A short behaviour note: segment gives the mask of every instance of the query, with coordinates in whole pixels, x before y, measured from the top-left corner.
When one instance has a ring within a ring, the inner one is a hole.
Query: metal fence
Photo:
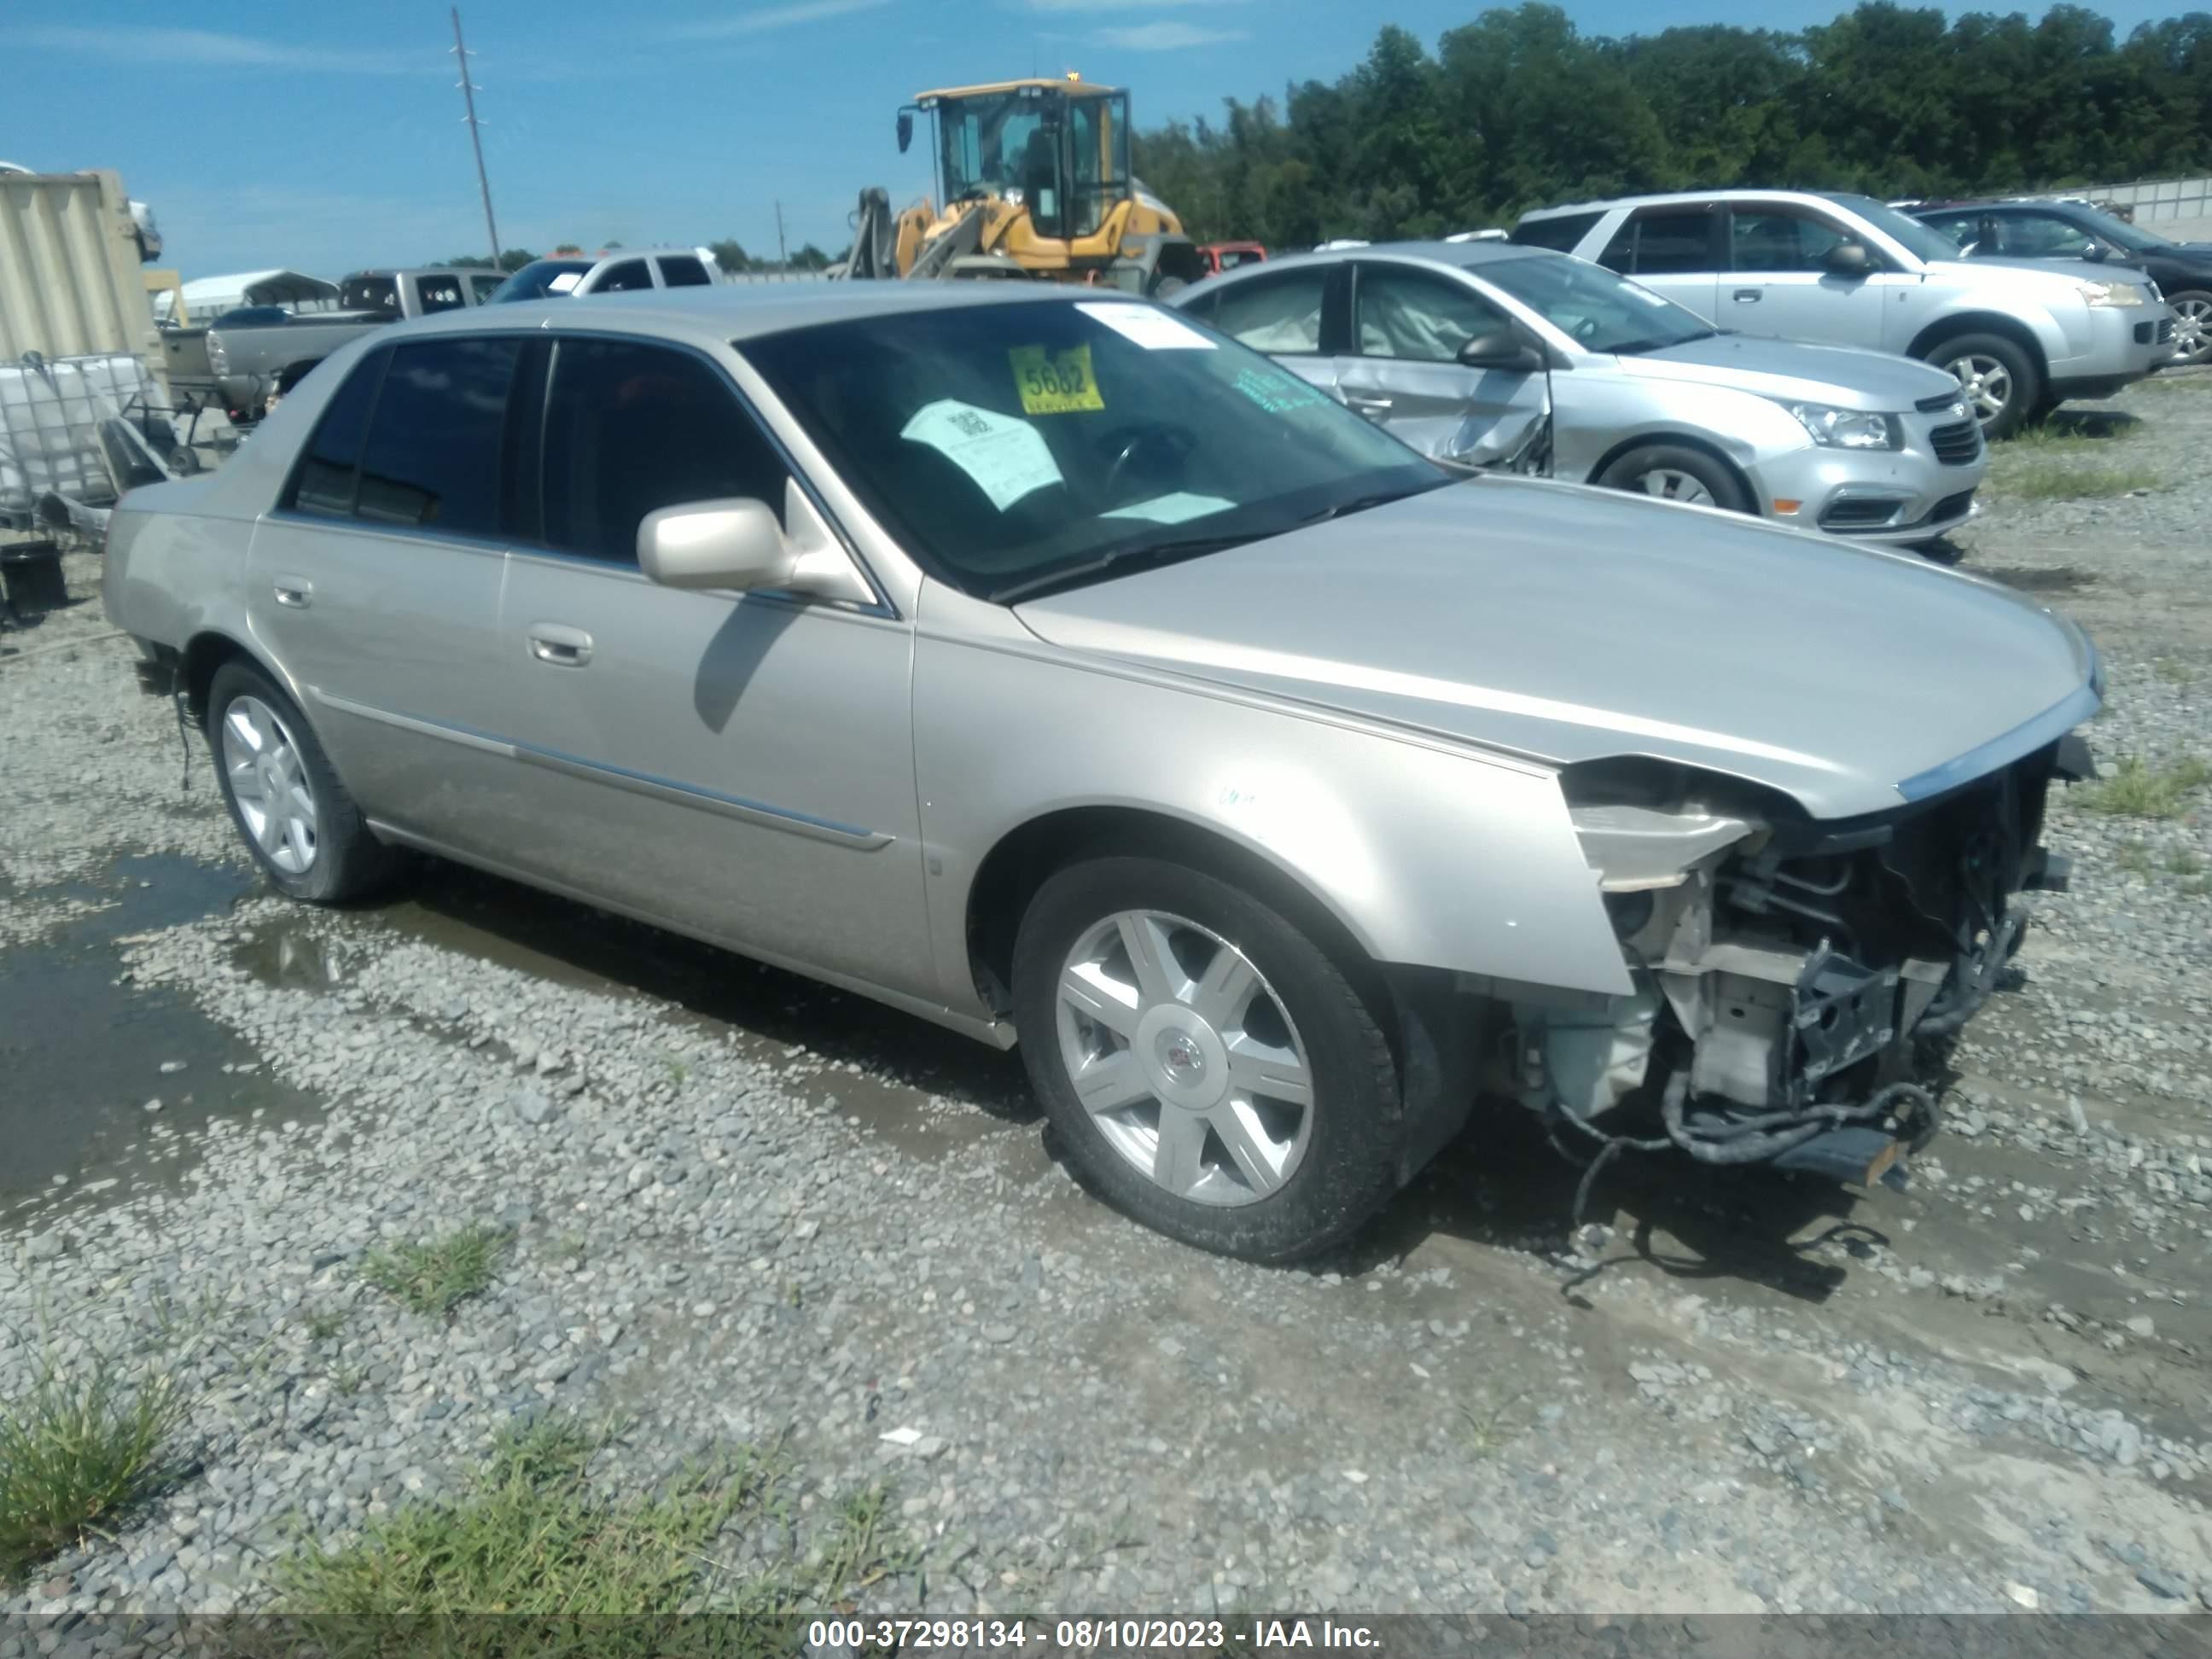
[[[2136,222],[2148,225],[2168,221],[2212,219],[2212,178],[2198,178],[2100,185],[2072,192],[2131,207]]]

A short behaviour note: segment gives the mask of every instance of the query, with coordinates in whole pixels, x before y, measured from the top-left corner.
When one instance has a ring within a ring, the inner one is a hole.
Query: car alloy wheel
[[[1684,471],[1668,468],[1656,468],[1638,475],[1633,481],[1633,487],[1657,498],[1693,504],[1715,505],[1715,498],[1702,481]]]
[[[2176,319],[2174,342],[2176,349],[2174,362],[2185,364],[2197,364],[2212,355],[2212,298],[2193,294],[2172,299],[2171,306]]]
[[[298,746],[282,718],[267,702],[249,695],[232,700],[222,720],[222,758],[228,787],[245,827],[270,863],[289,875],[304,875],[313,868],[318,852],[317,805]]]
[[[1973,406],[1978,420],[1985,426],[2002,418],[2014,392],[2011,372],[2005,364],[1992,356],[1968,353],[1944,365],[1959,381],[1967,402]]]
[[[1079,935],[1060,969],[1057,999],[1059,1054],[1074,1092],[1108,1146],[1138,1172],[1172,1196],[1218,1207],[1251,1204],[1274,1194],[1296,1172],[1308,1149],[1313,1121],[1313,1072],[1304,1042],[1276,991],[1237,945],[1205,927],[1163,911],[1142,909],[1109,915]]]

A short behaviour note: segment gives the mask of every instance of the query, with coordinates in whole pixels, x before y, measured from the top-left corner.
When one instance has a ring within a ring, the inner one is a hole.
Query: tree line
[[[1364,61],[1332,82],[1310,79],[1249,103],[1230,98],[1218,121],[1174,122],[1136,136],[1135,171],[1201,240],[1243,238],[1295,248],[1335,238],[1420,237],[1501,224],[1535,206],[1647,191],[1751,185],[1855,190],[1889,198],[2023,191],[2212,170],[2212,15],[2198,12],[2138,27],[2120,42],[2109,19],[2078,5],[2058,4],[2040,16],[1946,14],[1871,0],[1828,23],[1791,33],[1708,24],[1618,38],[1581,34],[1559,8],[1533,0],[1444,33],[1433,53],[1405,28],[1383,27]]]

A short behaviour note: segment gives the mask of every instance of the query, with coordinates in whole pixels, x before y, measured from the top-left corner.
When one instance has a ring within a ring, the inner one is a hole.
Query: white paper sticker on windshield
[[[1171,526],[1232,507],[1236,504],[1229,499],[1178,491],[1109,511],[1100,516],[1109,519],[1131,519]]]
[[[1042,436],[1024,422],[954,399],[941,399],[921,408],[902,431],[902,438],[935,448],[964,471],[1001,512],[1036,489],[1062,482],[1062,476]]]
[[[571,271],[557,273],[552,276],[548,285],[550,291],[556,293],[566,293],[576,287],[583,273]]]
[[[1170,313],[1135,303],[1079,303],[1077,309],[1103,323],[1147,350],[1174,349],[1213,349],[1214,343]]]

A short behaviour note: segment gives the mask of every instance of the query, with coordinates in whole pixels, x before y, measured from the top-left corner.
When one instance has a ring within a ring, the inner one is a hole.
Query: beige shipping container
[[[52,359],[116,354],[136,356],[166,396],[164,356],[141,269],[140,245],[122,182],[112,171],[58,175],[0,173],[0,363],[15,364],[28,351]]]

